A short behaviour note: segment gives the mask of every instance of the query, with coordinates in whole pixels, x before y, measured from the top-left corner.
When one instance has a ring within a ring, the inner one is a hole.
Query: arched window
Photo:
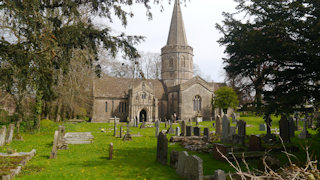
[[[169,67],[173,67],[173,60],[172,57],[169,61]]]
[[[105,112],[108,112],[108,102],[105,102]]]
[[[194,111],[200,111],[201,109],[201,97],[199,95],[195,96],[195,98],[193,100],[193,107]]]

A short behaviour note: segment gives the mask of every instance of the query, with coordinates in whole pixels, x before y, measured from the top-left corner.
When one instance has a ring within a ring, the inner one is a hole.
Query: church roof
[[[127,98],[128,96],[129,89],[132,87],[136,87],[137,86],[143,81],[147,83],[151,83],[154,89],[156,98],[161,99],[165,98],[165,89],[163,81],[154,79],[149,79],[145,80],[129,78],[119,78],[107,76],[105,77],[94,80],[94,87],[93,94],[94,92],[94,97],[103,98]]]
[[[179,0],[175,0],[175,3],[172,18],[169,33],[167,43],[167,45],[182,45],[186,46],[188,45],[185,31],[184,24],[181,11],[180,4]]]

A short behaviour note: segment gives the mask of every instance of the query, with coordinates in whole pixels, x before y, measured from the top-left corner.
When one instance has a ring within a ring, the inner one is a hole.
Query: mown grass
[[[77,124],[65,123],[66,132],[91,132],[95,138],[93,144],[77,145],[69,145],[69,150],[58,150],[57,159],[48,159],[51,151],[54,131],[58,129],[58,123],[54,123],[50,121],[42,121],[40,132],[32,134],[23,134],[24,141],[15,141],[1,149],[4,153],[8,147],[14,149],[20,152],[27,152],[36,149],[38,154],[24,167],[22,172],[16,179],[107,179],[181,179],[169,165],[165,166],[156,162],[156,147],[157,141],[154,128],[148,128],[142,129],[130,127],[131,134],[141,134],[143,137],[133,137],[132,141],[125,142],[118,138],[113,136],[113,123],[107,123],[100,124],[90,123],[83,123]],[[215,169],[221,169],[227,171],[235,171],[226,162],[218,161],[213,159],[212,154],[198,153],[187,151],[191,154],[196,154],[203,160],[204,174],[207,175],[213,174]],[[262,117],[245,116],[240,118],[246,121],[249,126],[247,129],[247,134],[260,134],[265,132],[259,131],[259,124],[264,123]],[[168,164],[171,150],[176,150],[181,151],[185,149],[176,143],[169,143]],[[114,152],[112,160],[108,160],[109,145],[111,141],[114,145]],[[203,122],[199,124],[203,131],[203,127],[210,127],[210,131],[213,131],[212,122]],[[293,138],[294,144],[301,144],[302,147],[308,142]],[[319,147],[319,138],[312,139],[313,147]],[[273,128],[278,126],[279,118],[273,117]],[[248,161],[253,168],[257,166],[257,160]],[[118,124],[118,135],[120,126],[124,126],[124,130],[126,130],[126,123]],[[278,155],[285,164],[286,160],[283,155]],[[108,131],[105,133],[101,132],[99,128],[104,128]],[[305,152],[300,152],[301,158],[305,157]],[[161,130],[165,129],[164,124],[161,124]],[[315,153],[320,153],[318,148],[312,149],[318,149]],[[179,125],[175,124],[174,128]]]

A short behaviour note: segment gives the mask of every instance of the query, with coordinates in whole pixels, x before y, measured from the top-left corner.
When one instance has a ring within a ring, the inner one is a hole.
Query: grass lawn
[[[77,124],[65,123],[66,132],[91,132],[95,139],[93,144],[75,145],[69,145],[69,150],[59,150],[57,154],[57,159],[49,159],[52,146],[54,131],[58,129],[59,124],[44,120],[41,124],[41,131],[33,134],[23,134],[24,141],[13,141],[10,145],[0,148],[1,152],[6,152],[7,148],[15,149],[19,152],[28,152],[33,149],[37,149],[37,154],[28,163],[16,179],[118,179],[181,179],[172,167],[162,165],[156,161],[156,148],[157,140],[155,136],[155,128],[149,128],[142,129],[130,127],[131,134],[141,134],[143,137],[133,137],[132,141],[125,142],[118,138],[113,136],[113,123],[107,123],[100,124],[90,123],[81,123]],[[212,175],[216,169],[221,169],[227,171],[234,171],[226,162],[214,160],[211,154],[197,153],[188,151],[189,153],[198,155],[203,161],[204,175]],[[259,124],[264,122],[261,117],[245,116],[240,118],[246,121],[249,126],[247,129],[247,134],[260,134],[265,132],[259,131]],[[169,143],[168,164],[171,150],[176,150],[180,151],[184,150],[179,144]],[[319,138],[312,138],[312,147],[319,155],[320,143]],[[112,142],[114,146],[113,160],[108,160],[109,144]],[[210,127],[211,132],[214,128],[212,126],[212,122],[203,122],[199,124],[203,132],[203,127]],[[307,141],[301,141],[295,137],[292,141],[296,144],[304,145]],[[273,128],[278,126],[279,118],[273,117]],[[299,152],[298,158],[305,158],[305,153]],[[121,124],[126,131],[126,123],[118,124],[118,132]],[[254,167],[257,163],[257,160],[248,162]],[[102,133],[99,128],[105,128],[108,132]],[[279,155],[283,162],[286,163],[284,156]],[[163,124],[161,124],[161,130],[165,129]]]

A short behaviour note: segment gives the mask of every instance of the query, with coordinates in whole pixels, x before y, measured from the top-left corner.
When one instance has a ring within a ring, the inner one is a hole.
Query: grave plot
[[[25,166],[30,159],[36,154],[36,150],[34,149],[30,152],[23,152],[8,154],[10,153],[0,153],[0,175],[1,179],[4,179],[9,180],[13,178],[18,174],[19,174],[23,166]]]

